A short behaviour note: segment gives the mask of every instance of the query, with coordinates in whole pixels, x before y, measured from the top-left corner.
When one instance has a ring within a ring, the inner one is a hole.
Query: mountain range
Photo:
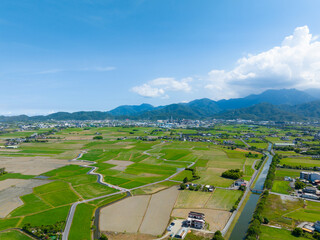
[[[301,91],[294,89],[281,89],[279,90],[267,90],[260,94],[253,94],[243,98],[237,98],[233,99],[216,101],[206,98],[195,100],[188,103],[179,103],[155,107],[149,104],[133,105],[126,105],[120,106],[110,111],[83,111],[71,113],[65,112],[59,112],[43,116],[34,116],[30,117],[25,115],[13,116],[0,116],[0,121],[31,121],[60,120],[93,120],[116,119],[147,119],[152,120],[173,118],[176,119],[204,119],[208,118],[227,119],[244,119],[259,120],[282,121],[300,121],[314,119],[320,119],[320,98],[318,94],[320,90],[312,89],[305,91]]]

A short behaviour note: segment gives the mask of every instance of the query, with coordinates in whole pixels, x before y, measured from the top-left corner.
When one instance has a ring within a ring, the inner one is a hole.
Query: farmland
[[[232,169],[240,169],[243,173],[243,179],[249,181],[255,171],[254,166],[263,154],[247,148],[239,137],[254,130],[255,136],[245,141],[256,149],[264,149],[268,144],[260,137],[276,130],[263,127],[233,126],[220,125],[198,135],[198,131],[193,129],[168,130],[143,127],[102,127],[68,128],[58,131],[44,142],[33,142],[23,143],[16,149],[0,149],[1,163],[10,172],[0,177],[0,191],[12,191],[9,187],[22,181],[38,181],[44,184],[32,187],[27,191],[20,195],[19,205],[14,205],[4,213],[1,225],[2,230],[14,227],[22,228],[27,223],[35,226],[55,224],[60,221],[66,221],[71,205],[76,202],[115,193],[119,194],[77,205],[75,216],[70,229],[69,239],[91,239],[94,213],[97,208],[125,197],[117,189],[97,183],[97,176],[87,174],[91,167],[96,167],[95,172],[101,174],[103,181],[112,186],[130,190],[133,196],[102,208],[99,223],[103,231],[131,232],[135,234],[145,234],[142,236],[161,235],[171,217],[185,217],[190,210],[204,212],[210,229],[214,231],[223,228],[231,214],[230,210],[242,195],[241,191],[228,189],[235,180],[221,177],[222,172]],[[289,194],[288,182],[283,181],[286,176],[295,177],[299,176],[299,170],[277,167],[275,180],[272,191]],[[281,163],[289,166],[299,164],[305,167],[315,166],[318,161],[292,151],[280,151],[287,157],[281,159]],[[209,185],[216,187],[213,192],[184,190],[166,195],[165,199],[160,196],[185,180],[192,184]],[[107,210],[116,213],[120,210],[124,211],[128,207],[137,211],[123,219],[120,217],[114,222],[115,226],[110,225]],[[302,210],[296,211],[289,216],[293,219],[298,219],[307,214],[309,220],[318,217],[312,213],[317,207],[308,205],[306,212]],[[205,141],[179,141],[180,134],[189,134],[196,139],[205,135]],[[276,143],[286,132],[277,131],[279,138],[266,137]],[[162,220],[158,228],[153,226],[157,215]],[[151,206],[165,204],[162,212]],[[124,222],[129,228],[120,225],[116,222]],[[92,139],[97,135],[101,136],[101,140]],[[25,136],[23,132],[12,136]],[[70,161],[81,154],[77,161]],[[183,169],[192,166],[188,171]],[[173,196],[172,202],[168,196]],[[249,151],[253,154],[248,156]]]

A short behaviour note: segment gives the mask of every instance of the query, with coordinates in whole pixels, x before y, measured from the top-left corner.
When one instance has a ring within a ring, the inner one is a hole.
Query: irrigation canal
[[[241,240],[245,239],[246,233],[253,215],[255,209],[260,196],[259,194],[252,193],[250,196],[238,220],[230,236],[229,240]],[[254,187],[254,189],[262,191],[264,188],[264,183],[266,179],[273,156],[269,153],[271,150],[272,145],[270,144],[269,143],[268,152],[266,154],[268,158],[266,163],[265,163],[261,172],[258,178]]]

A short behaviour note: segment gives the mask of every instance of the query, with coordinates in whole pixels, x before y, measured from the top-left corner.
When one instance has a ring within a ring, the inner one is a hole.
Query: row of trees
[[[277,154],[275,154],[270,165],[267,177],[266,178],[264,185],[264,189],[265,188],[270,190],[272,188],[273,182],[275,178],[275,173],[277,165],[278,164],[280,163],[281,155]]]
[[[253,216],[252,220],[248,229],[246,237],[246,240],[254,240],[259,239],[259,235],[261,234],[261,230],[260,227],[261,223],[268,224],[269,222],[268,218],[262,217],[262,213],[269,193],[266,189],[266,191],[264,191],[262,195],[261,195],[255,210]]]

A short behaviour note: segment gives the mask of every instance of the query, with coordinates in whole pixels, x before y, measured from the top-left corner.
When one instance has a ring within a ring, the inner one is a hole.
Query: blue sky
[[[240,97],[272,88],[296,88],[300,89],[320,87],[320,43],[316,36],[320,34],[319,0],[286,1],[224,0],[130,0],[67,0],[47,0],[21,1],[1,0],[0,5],[0,114],[8,115],[23,114],[33,115],[61,111],[98,110],[109,110],[119,105],[148,103],[158,105],[180,102],[206,97],[217,100],[224,98]]]

